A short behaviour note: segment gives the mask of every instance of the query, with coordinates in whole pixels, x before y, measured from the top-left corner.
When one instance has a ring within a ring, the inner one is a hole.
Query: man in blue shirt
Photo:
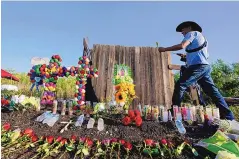
[[[202,34],[202,29],[197,23],[190,21],[186,21],[177,26],[176,31],[182,33],[184,37],[183,41],[179,44],[169,47],[164,48],[163,46],[158,48],[159,52],[172,51],[177,51],[183,49],[187,52],[186,57],[186,61],[187,67],[185,71],[176,84],[172,100],[172,104],[180,106],[184,93],[189,86],[196,82],[200,85],[205,93],[212,98],[213,101],[219,109],[221,118],[223,119],[233,120],[234,118],[233,114],[230,110],[227,104],[215,85],[211,77],[211,68],[208,61],[208,57],[209,57],[207,49],[208,47],[208,42]]]

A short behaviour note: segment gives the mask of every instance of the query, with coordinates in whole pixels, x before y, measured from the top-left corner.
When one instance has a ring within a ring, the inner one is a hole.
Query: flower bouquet
[[[135,84],[134,86],[133,82],[131,70],[128,66],[122,65],[115,65],[114,72],[114,76],[113,83],[115,86],[115,99],[117,104],[120,104],[120,106],[123,106],[124,110],[128,110],[128,109],[134,98],[136,98],[135,89],[134,90]]]

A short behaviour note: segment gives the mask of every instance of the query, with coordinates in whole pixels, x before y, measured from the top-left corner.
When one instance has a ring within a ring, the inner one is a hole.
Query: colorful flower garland
[[[28,74],[30,77],[32,83],[36,83],[35,77],[37,77],[41,78],[42,82],[43,84],[44,82],[44,92],[41,100],[41,104],[46,105],[52,105],[56,97],[56,84],[59,76],[60,77],[68,77],[69,75],[73,76],[77,76],[76,79],[76,85],[75,100],[77,104],[76,105],[80,107],[81,106],[85,104],[85,86],[87,82],[87,78],[98,77],[98,70],[92,66],[89,65],[89,59],[85,56],[79,58],[79,63],[78,61],[79,66],[77,67],[72,66],[71,68],[61,67],[62,58],[58,55],[53,55],[51,58],[49,65],[45,65],[47,64],[33,66],[29,73]]]

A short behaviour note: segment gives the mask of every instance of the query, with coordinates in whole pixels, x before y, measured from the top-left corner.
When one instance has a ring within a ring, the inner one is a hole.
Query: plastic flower
[[[142,120],[141,116],[136,116],[135,118],[135,122],[136,126],[140,127],[142,124]]]
[[[139,110],[135,110],[134,112],[136,116],[141,116],[141,114]]]
[[[8,131],[11,127],[10,123],[6,123],[4,124],[3,124],[2,128],[4,131]]]
[[[152,139],[145,139],[144,142],[147,146],[153,146],[154,142]]]
[[[126,158],[126,159],[130,156],[129,155],[130,150],[132,150],[132,144],[128,142],[125,142],[124,147],[127,153]]]
[[[133,110],[129,110],[128,113],[128,114],[132,121],[133,120],[135,119],[135,114]]]
[[[127,116],[125,116],[122,121],[124,125],[129,125],[131,122],[131,118]]]
[[[33,130],[30,128],[28,128],[24,130],[24,134],[28,136],[32,136],[33,134]]]
[[[161,142],[163,145],[167,145],[167,140],[166,139],[162,139]]]

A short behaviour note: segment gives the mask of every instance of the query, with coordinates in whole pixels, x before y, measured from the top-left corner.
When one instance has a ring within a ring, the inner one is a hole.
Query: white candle
[[[212,108],[209,106],[207,106],[206,109],[206,113],[208,116],[209,120],[213,119],[212,118]]]
[[[192,121],[196,121],[196,116],[195,118],[196,113],[196,110],[195,106],[191,106],[192,117]]]
[[[168,122],[168,111],[164,111],[163,114],[163,122]]]
[[[170,109],[168,112],[168,120],[171,121],[172,121],[172,115]]]

